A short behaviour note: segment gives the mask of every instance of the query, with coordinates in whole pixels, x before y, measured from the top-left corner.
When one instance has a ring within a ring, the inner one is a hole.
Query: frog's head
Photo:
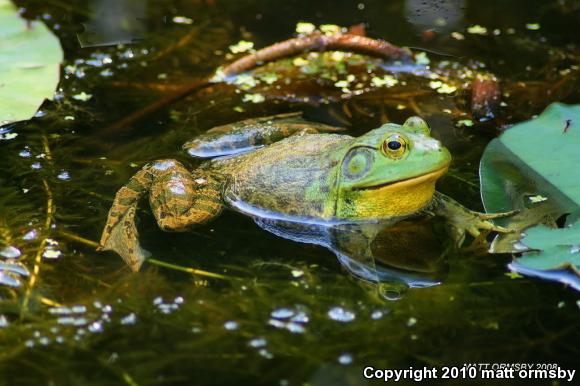
[[[352,141],[344,154],[339,171],[336,213],[337,217],[352,219],[369,219],[395,217],[408,215],[417,211],[429,203],[434,193],[436,180],[446,173],[451,160],[450,152],[438,141],[430,136],[430,128],[424,120],[418,117],[409,117],[403,125],[386,124]]]

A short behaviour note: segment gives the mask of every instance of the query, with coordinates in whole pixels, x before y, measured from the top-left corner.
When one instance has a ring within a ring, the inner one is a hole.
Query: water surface
[[[231,212],[189,234],[161,233],[145,205],[139,213],[141,240],[156,260],[219,274],[225,278],[211,278],[153,264],[134,275],[115,254],[95,252],[90,242],[98,239],[115,191],[144,163],[164,156],[188,160],[179,150],[183,142],[211,127],[246,118],[302,109],[308,118],[348,126],[350,134],[359,135],[389,120],[399,123],[414,112],[410,100],[389,101],[385,94],[365,94],[341,101],[319,104],[274,97],[262,103],[248,103],[230,87],[213,87],[135,123],[129,130],[99,134],[110,124],[182,85],[208,75],[227,59],[228,46],[244,38],[261,47],[291,36],[298,21],[352,25],[365,21],[369,35],[385,39],[399,45],[421,47],[451,56],[428,54],[434,61],[448,60],[493,71],[510,91],[497,121],[461,127],[453,109],[465,110],[460,97],[432,92],[413,101],[454,156],[452,172],[440,182],[440,189],[473,209],[480,209],[476,167],[484,147],[500,127],[537,115],[552,100],[578,104],[578,5],[572,1],[450,1],[427,7],[419,1],[143,1],[123,8],[116,1],[18,1],[26,17],[43,19],[61,40],[66,53],[62,81],[55,102],[47,102],[34,120],[14,125],[15,139],[0,142],[0,248],[14,247],[22,254],[18,259],[31,273],[18,288],[0,287],[0,384],[102,385],[207,384],[288,385],[361,385],[369,383],[362,376],[362,367],[395,368],[492,363],[556,363],[565,368],[577,368],[580,324],[578,295],[558,284],[510,276],[506,267],[512,257],[463,251],[448,257],[440,285],[406,290],[397,301],[382,300],[372,288],[347,274],[332,253],[323,247],[284,240],[260,229],[250,218]],[[430,249],[403,242],[376,247],[399,260],[420,261]],[[133,24],[125,36],[103,22],[127,13]],[[488,29],[486,35],[471,34],[465,29],[478,24]],[[93,46],[112,40],[140,40],[132,44]],[[77,36],[83,22],[90,35]],[[444,4],[457,4],[450,11]]]

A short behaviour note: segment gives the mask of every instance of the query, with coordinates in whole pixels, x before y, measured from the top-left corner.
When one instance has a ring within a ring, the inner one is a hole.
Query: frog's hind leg
[[[117,192],[102,235],[99,250],[112,250],[118,253],[133,270],[137,271],[149,254],[141,248],[138,239],[138,233],[135,223],[135,214],[139,200],[143,195],[148,194],[151,207],[158,224],[163,230],[179,232],[187,230],[191,226],[205,223],[218,216],[222,209],[222,205],[220,193],[220,183],[213,178],[193,175],[181,164],[174,160],[160,160],[147,165],[132,177],[129,182]]]
[[[193,157],[206,158],[236,154],[249,151],[281,140],[296,135],[316,134],[323,132],[339,132],[345,129],[304,120],[299,113],[287,113],[266,117],[249,119],[226,125],[215,127],[200,135],[185,144],[183,148]]]

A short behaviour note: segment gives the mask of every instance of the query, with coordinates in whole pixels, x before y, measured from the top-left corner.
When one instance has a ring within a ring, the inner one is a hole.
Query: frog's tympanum
[[[506,214],[484,214],[470,211],[448,197],[435,192],[435,182],[447,172],[451,159],[449,151],[437,140],[431,137],[429,127],[423,119],[411,116],[403,125],[388,123],[357,138],[338,133],[341,129],[305,121],[296,113],[249,120],[215,128],[185,144],[184,149],[193,157],[210,158],[193,170],[172,159],[155,161],[145,166],[117,193],[100,242],[100,249],[117,251],[133,269],[138,269],[144,261],[146,252],[140,247],[134,219],[139,198],[148,195],[151,208],[161,230],[178,232],[213,221],[226,207],[253,217],[258,225],[280,236],[299,241],[319,244],[331,248],[341,259],[356,256],[350,267],[360,276],[369,277],[364,271],[373,264],[369,245],[379,229],[409,217],[423,214],[444,216],[449,222],[456,242],[461,243],[466,232],[476,237],[481,230],[506,231],[488,220]]]

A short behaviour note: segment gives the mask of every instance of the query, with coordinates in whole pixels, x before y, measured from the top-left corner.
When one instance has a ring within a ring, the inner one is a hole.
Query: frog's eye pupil
[[[398,141],[389,141],[387,145],[389,149],[395,151],[401,148],[402,144]]]

